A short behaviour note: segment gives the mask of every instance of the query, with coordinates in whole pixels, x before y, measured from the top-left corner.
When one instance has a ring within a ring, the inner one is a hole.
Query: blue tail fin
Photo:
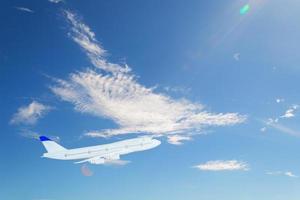
[[[67,149],[58,144],[54,141],[53,141],[47,137],[45,136],[40,136],[39,138],[42,143],[47,151],[48,153],[59,152],[59,151],[63,151],[67,150]]]

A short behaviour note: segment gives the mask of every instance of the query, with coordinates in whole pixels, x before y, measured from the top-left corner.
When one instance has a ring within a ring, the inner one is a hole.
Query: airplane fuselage
[[[104,157],[114,159],[119,159],[113,156],[117,156],[131,153],[133,152],[142,151],[154,148],[162,143],[158,140],[147,137],[141,137],[139,138],[129,139],[121,141],[108,144],[99,145],[80,148],[61,150],[63,151],[53,152],[49,153],[49,152],[43,154],[42,158],[43,157],[62,160],[72,160],[85,159],[93,157]]]

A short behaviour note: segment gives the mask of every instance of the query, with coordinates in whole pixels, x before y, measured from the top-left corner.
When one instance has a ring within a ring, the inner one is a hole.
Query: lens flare
[[[248,4],[244,5],[240,10],[240,14],[243,15],[249,12],[250,8],[250,5]]]
[[[93,175],[93,171],[91,171],[91,170],[85,163],[83,166],[82,164],[81,171],[84,176],[92,176]]]

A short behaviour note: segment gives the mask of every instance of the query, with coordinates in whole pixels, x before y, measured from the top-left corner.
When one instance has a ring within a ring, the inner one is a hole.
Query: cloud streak
[[[20,11],[31,13],[34,13],[34,11],[28,8],[24,7],[16,7],[14,8]]]
[[[295,117],[295,111],[299,108],[297,107],[299,106],[295,105],[293,106],[287,110],[286,110],[285,114],[280,117],[282,118],[291,118]]]
[[[297,178],[299,177],[292,172],[290,171],[283,172],[285,171],[270,171],[265,173],[268,175],[275,176],[277,176],[282,175],[287,176],[291,178]]]
[[[205,110],[203,105],[197,103],[193,103],[185,99],[174,99],[163,94],[157,93],[152,89],[139,84],[131,70],[127,65],[122,65],[108,62],[105,57],[106,52],[95,38],[95,34],[73,13],[69,11],[65,11],[66,17],[70,25],[70,30],[69,35],[84,51],[95,68],[70,74],[68,80],[56,79],[56,83],[50,87],[53,93],[63,100],[72,103],[76,111],[93,115],[99,117],[113,120],[120,127],[116,129],[108,129],[97,131],[90,131],[86,133],[87,136],[96,137],[108,137],[116,135],[132,133],[147,133],[160,135],[163,134],[183,134],[190,131],[197,132],[201,131],[205,126],[222,126],[238,124],[244,122],[247,117],[234,113],[212,113]],[[177,137],[177,143],[180,142]],[[173,142],[175,141],[173,136]]]
[[[18,124],[33,125],[48,112],[52,109],[51,108],[50,106],[47,106],[35,101],[33,101],[27,106],[20,107],[17,112],[17,113],[14,114],[10,122],[12,124]]]
[[[65,2],[63,0],[47,0],[52,3],[56,3]]]
[[[286,111],[282,116],[275,118],[270,118],[266,121],[263,121],[264,124],[272,128],[287,134],[294,136],[300,136],[300,132],[291,128],[290,128],[286,126],[281,123],[282,120],[287,119],[294,118],[295,116],[295,112],[297,111],[298,107],[298,105],[294,105],[287,109]],[[264,128],[265,130],[267,129],[265,128]],[[277,102],[278,104],[278,101]]]
[[[188,141],[192,139],[190,136],[175,135],[171,135],[166,138],[168,138],[167,142],[168,140],[168,143],[175,145],[182,145],[183,143],[183,141]]]
[[[295,130],[281,124],[277,123],[265,123],[269,126],[277,130],[290,135],[295,136],[300,136],[300,131]]]
[[[235,160],[231,160],[225,161],[221,160],[217,160],[215,161],[209,161],[205,163],[194,166],[194,168],[196,168],[203,171],[233,171],[240,170],[245,171],[249,170],[249,167],[247,163]]]
[[[92,32],[88,26],[81,22],[75,14],[69,11],[65,11],[66,19],[67,19],[71,26],[69,34],[72,39],[82,48],[89,58],[91,62],[94,66],[107,72],[117,73],[128,72],[130,71],[130,69],[127,65],[123,66],[122,66],[118,64],[114,64],[106,61],[105,56],[106,52],[99,43],[96,39],[95,36],[94,32]]]

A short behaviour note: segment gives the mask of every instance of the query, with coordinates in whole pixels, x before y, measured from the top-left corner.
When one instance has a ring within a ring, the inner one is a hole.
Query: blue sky
[[[299,108],[300,100],[299,82],[300,46],[298,42],[300,35],[299,16],[300,2],[293,0],[273,0],[175,1],[69,1],[2,1],[0,8],[0,95],[1,114],[0,119],[1,134],[0,199],[52,200],[113,199],[159,199],[248,200],[253,199],[298,200],[300,196],[300,161],[297,156],[300,144]],[[147,134],[157,136],[163,145],[151,150],[124,156],[130,163],[123,166],[79,165],[66,161],[47,160],[40,157],[45,151],[42,145],[34,138],[38,135],[47,135],[69,148],[108,143]],[[249,4],[249,11],[240,15],[240,8]]]

